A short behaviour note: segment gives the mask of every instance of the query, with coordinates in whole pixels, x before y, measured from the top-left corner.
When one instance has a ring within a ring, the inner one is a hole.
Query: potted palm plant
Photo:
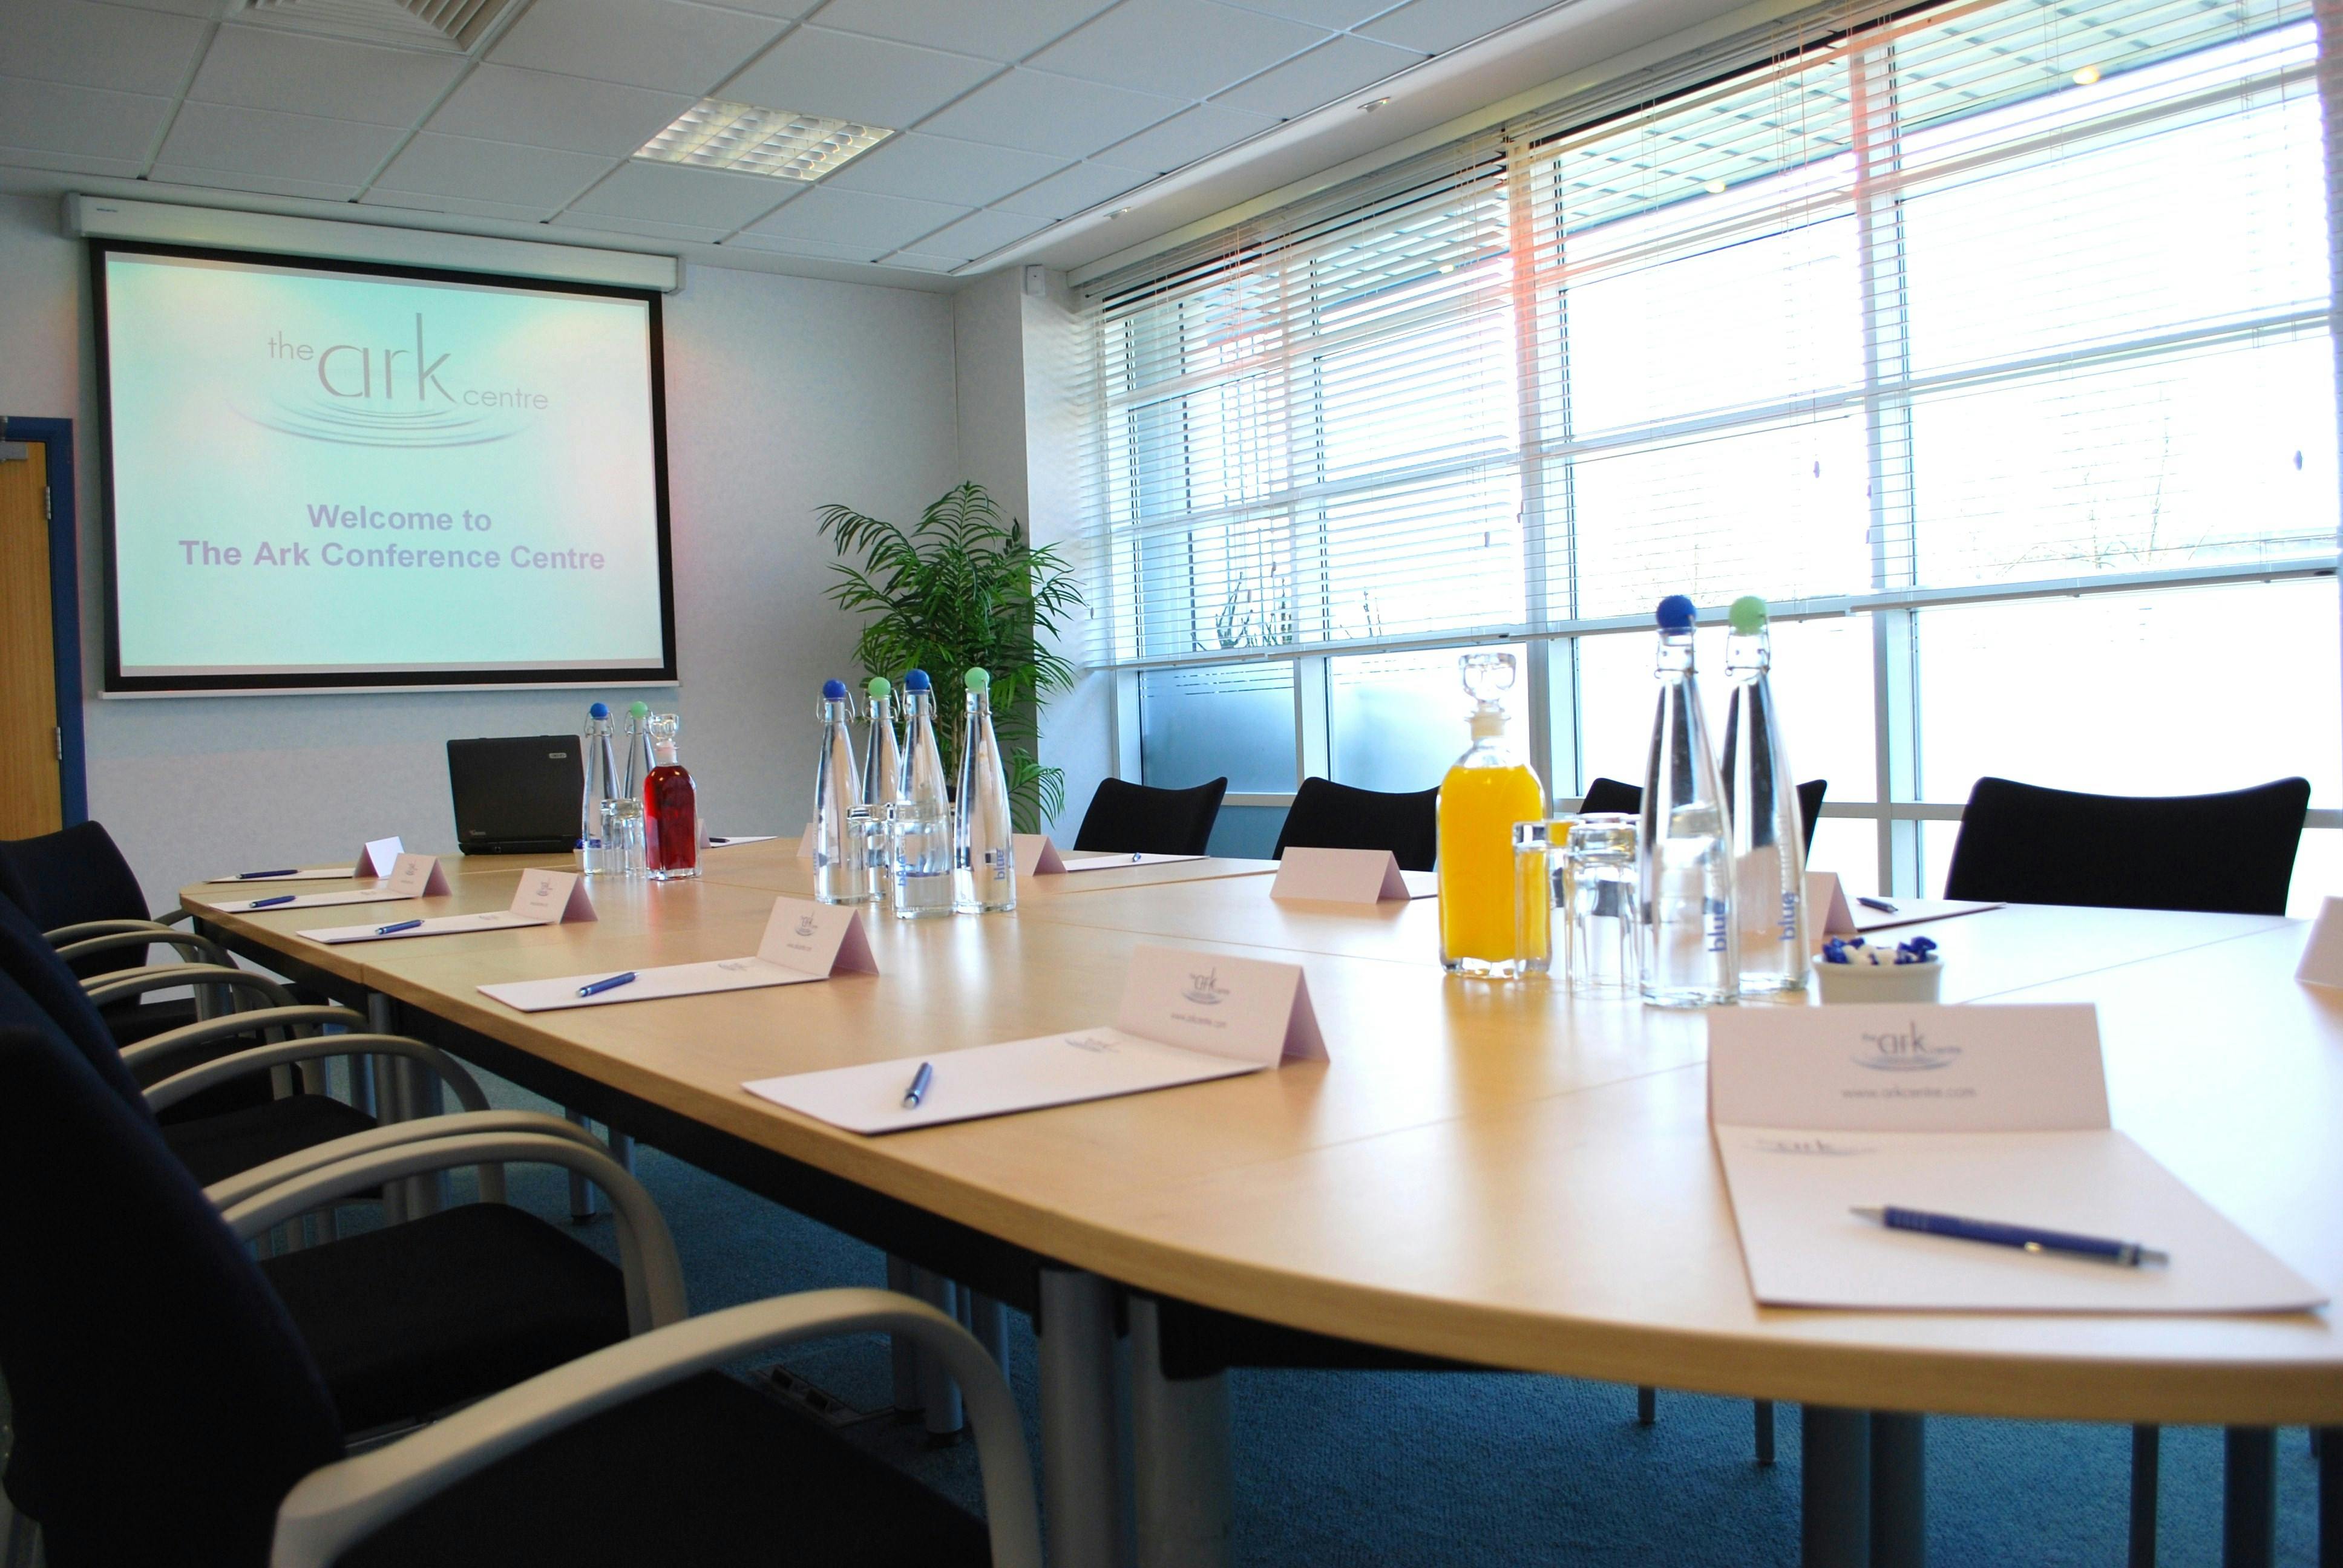
[[[1063,618],[1084,602],[1069,569],[1051,547],[1031,547],[1019,520],[1005,518],[982,486],[969,481],[940,497],[908,528],[834,503],[820,508],[819,532],[831,538],[840,556],[860,558],[835,563],[831,598],[848,612],[872,615],[859,635],[854,653],[866,672],[898,682],[910,668],[925,668],[935,685],[939,716],[938,739],[949,779],[957,776],[966,670],[981,666],[990,674],[994,725],[1011,769],[1010,790],[1018,826],[1030,831],[1063,807],[1062,770],[1041,766],[1036,757],[1041,709],[1051,694],[1072,687],[1075,668],[1043,642],[1060,634]]]

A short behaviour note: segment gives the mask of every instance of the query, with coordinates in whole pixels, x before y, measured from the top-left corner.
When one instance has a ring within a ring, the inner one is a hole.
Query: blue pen
[[[1858,896],[1855,901],[1860,905],[1881,912],[1893,913],[1898,912],[1897,908],[1894,903],[1880,899],[1865,896]]]
[[[423,922],[421,919],[414,919],[377,928],[375,934],[378,936],[390,934],[419,927]]]
[[[917,1070],[914,1078],[901,1102],[904,1109],[915,1109],[920,1104],[932,1081],[932,1063],[922,1062]]]
[[[1887,1206],[1853,1208],[1850,1212],[1889,1228],[2012,1248],[2036,1253],[2055,1253],[2087,1258],[2125,1267],[2168,1263],[2168,1254],[2137,1243]]]
[[[630,983],[638,978],[635,971],[628,971],[578,987],[577,993],[579,997],[590,997]]]
[[[293,902],[298,895],[280,895],[251,901],[246,906],[247,910],[256,910]]]
[[[298,868],[250,871],[237,874],[237,879],[263,879],[295,875]]]

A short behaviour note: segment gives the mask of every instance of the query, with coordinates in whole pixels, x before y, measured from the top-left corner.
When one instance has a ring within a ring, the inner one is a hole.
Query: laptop
[[[458,848],[468,854],[568,853],[576,848],[580,829],[583,791],[582,741],[574,735],[451,739],[446,744]]]

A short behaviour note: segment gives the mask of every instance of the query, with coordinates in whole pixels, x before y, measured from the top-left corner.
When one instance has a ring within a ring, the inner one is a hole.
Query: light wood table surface
[[[1430,900],[1384,912],[1280,908],[1254,875],[1031,899],[1016,916],[869,923],[881,973],[774,990],[523,1016],[478,994],[478,985],[749,952],[774,896],[789,868],[767,844],[716,853],[694,883],[592,883],[600,920],[589,924],[325,948],[289,934],[302,927],[502,907],[523,860],[462,864],[453,898],[410,905],[233,913],[213,886],[186,889],[186,905],[226,930],[743,1139],[1048,1257],[1141,1289],[1304,1330],[1493,1365],[1853,1407],[2123,1421],[2343,1423],[2343,1346],[2323,1314],[2177,1319],[1784,1312],[1754,1305],[1705,1121],[1701,1017],[1572,1000],[1559,986],[1454,981],[1427,960]],[[2098,1002],[2118,1124],[2324,1289],[2343,1288],[2343,1000],[2290,980],[2306,927],[2268,918],[2016,908],[1921,927],[1945,945],[1948,996]],[[947,1081],[953,1050],[1109,1020],[1133,947],[1159,940],[1302,964],[1334,1060],[1173,1091],[867,1140],[747,1096],[743,1079],[871,1060],[933,1056]]]

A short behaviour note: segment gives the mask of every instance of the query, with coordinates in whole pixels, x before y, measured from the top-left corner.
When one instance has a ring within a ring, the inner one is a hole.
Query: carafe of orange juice
[[[1518,900],[1531,919],[1517,925],[1517,859],[1513,842],[1514,823],[1544,819],[1545,801],[1542,783],[1506,743],[1506,715],[1498,699],[1514,685],[1515,665],[1511,652],[1465,654],[1460,660],[1463,684],[1475,703],[1469,719],[1473,745],[1447,772],[1438,799],[1438,872],[1442,961],[1450,973],[1506,979],[1544,970],[1548,955],[1547,898]]]

